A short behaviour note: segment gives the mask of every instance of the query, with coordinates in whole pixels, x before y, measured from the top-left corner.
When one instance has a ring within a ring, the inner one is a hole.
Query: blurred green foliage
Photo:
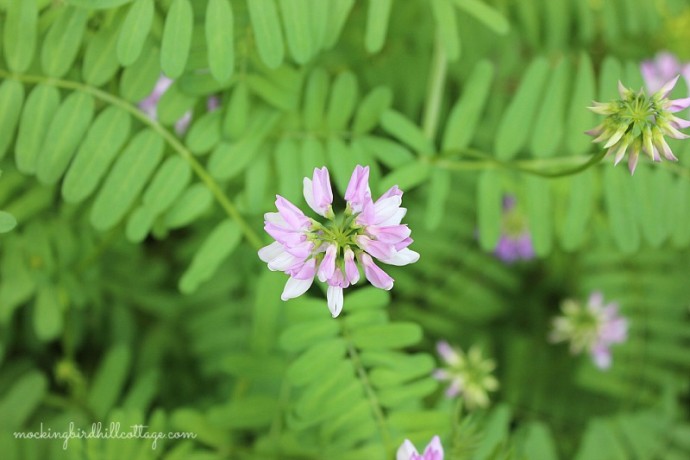
[[[673,143],[679,165],[641,164],[633,177],[605,162],[576,175],[552,180],[514,171],[487,159],[457,163],[458,156],[480,149],[496,160],[548,171],[581,163],[596,151],[582,132],[597,123],[586,107],[593,100],[614,99],[617,79],[641,87],[639,62],[665,48],[688,60],[690,4],[679,0],[0,0],[0,375],[0,449],[3,459],[388,459],[406,437],[420,446],[439,433],[449,459],[684,459],[690,456],[688,400],[689,343],[690,143]],[[397,282],[391,294],[366,286],[347,291],[343,316],[332,320],[319,287],[286,304],[279,299],[286,276],[268,272],[255,253],[269,238],[261,233],[262,219],[277,192],[301,206],[302,177],[327,164],[340,196],[356,163],[371,166],[374,194],[397,183],[403,190],[420,263],[390,270]],[[618,302],[631,323],[629,342],[614,349],[614,368],[602,373],[587,359],[547,343],[549,322],[564,297],[585,298],[593,289]],[[465,348],[478,343],[496,362],[500,386],[491,409],[460,414],[430,374],[437,364],[432,345],[441,338]],[[501,200],[512,193],[524,207],[539,259],[507,266],[491,254],[501,233]],[[70,439],[66,450],[62,440],[15,439],[14,432],[89,430],[95,424],[146,425],[148,432],[195,433],[188,439],[140,439]],[[156,121],[136,106],[152,92],[162,73],[175,80],[157,104]],[[175,135],[174,124],[189,110],[193,119],[186,134]],[[220,98],[219,110],[207,110],[208,97]]]

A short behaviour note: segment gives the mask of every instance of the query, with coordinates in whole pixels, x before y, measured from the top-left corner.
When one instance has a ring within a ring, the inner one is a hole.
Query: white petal
[[[390,217],[380,222],[377,222],[377,225],[382,226],[388,226],[399,225],[406,214],[407,208],[400,208]]]
[[[376,202],[374,205],[375,219],[374,217],[375,223],[380,225],[379,222],[387,220],[394,216],[399,208],[402,202],[402,200],[400,196],[395,195]]]
[[[286,284],[283,292],[280,298],[284,301],[301,296],[303,294],[310,288],[313,282],[313,277],[305,280],[301,280],[291,277],[290,277]]]
[[[319,210],[319,208],[314,201],[313,188],[313,184],[311,179],[305,177],[303,181],[303,192],[305,200],[309,207],[317,213],[322,215],[322,211]]]
[[[286,271],[296,263],[298,259],[292,255],[286,252],[284,252],[274,259],[268,263],[268,268],[273,271]]]
[[[285,252],[283,245],[277,242],[274,242],[269,245],[262,248],[258,251],[258,255],[263,262],[268,263],[278,257]]]
[[[343,306],[343,288],[336,286],[329,286],[327,292],[327,299],[328,307],[332,314],[334,318],[338,316],[342,310]]]
[[[410,460],[413,455],[419,456],[418,452],[412,443],[407,439],[403,443],[399,448],[396,455],[396,460]]]
[[[405,248],[393,254],[393,256],[382,261],[388,264],[398,266],[402,266],[417,262],[420,256],[418,253],[407,248]]]

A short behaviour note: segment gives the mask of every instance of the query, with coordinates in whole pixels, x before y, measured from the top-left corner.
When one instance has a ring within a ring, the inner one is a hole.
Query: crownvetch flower
[[[277,196],[276,205],[278,212],[266,213],[264,230],[276,241],[259,250],[259,258],[268,264],[269,270],[285,272],[290,277],[286,284],[281,299],[286,300],[300,296],[310,288],[315,278],[327,284],[327,305],[333,317],[338,316],[343,308],[343,290],[359,281],[360,275],[358,264],[371,284],[381,289],[390,290],[395,282],[373,259],[392,265],[405,265],[416,262],[420,255],[407,247],[413,242],[409,228],[401,222],[407,210],[401,207],[403,192],[395,185],[374,202],[368,182],[369,168],[358,165],[353,172],[345,194],[347,206],[344,213],[337,215],[332,210],[333,195],[328,168],[315,169],[312,178],[304,178],[303,191],[306,202],[313,211],[327,220],[323,224],[307,216],[297,207],[281,196]]]
[[[658,91],[664,84],[672,79],[679,74],[683,76],[687,84],[690,84],[690,64],[681,64],[677,57],[668,51],[662,51],[657,54],[654,59],[646,60],[642,62],[640,68],[647,90],[651,93]]]
[[[520,260],[530,260],[534,258],[535,254],[531,235],[529,231],[525,217],[517,208],[515,197],[507,194],[503,201],[502,232],[494,252],[498,258],[507,263],[511,263]]]
[[[614,164],[618,164],[628,152],[628,166],[632,175],[638,162],[640,152],[644,152],[653,161],[661,161],[661,157],[673,161],[677,160],[666,141],[665,135],[676,139],[684,139],[690,137],[678,130],[690,127],[690,122],[672,115],[690,106],[690,98],[672,100],[667,98],[680,76],[676,76],[649,97],[642,88],[636,93],[619,83],[619,100],[606,103],[594,102],[590,110],[606,117],[602,123],[586,133],[596,137],[592,142],[603,143],[608,155],[614,156]]]
[[[444,451],[438,436],[434,436],[425,449],[422,455],[420,455],[412,443],[412,442],[406,439],[397,451],[396,460],[443,460],[444,456]]]
[[[552,331],[549,338],[554,343],[570,341],[570,351],[575,355],[587,350],[597,367],[603,370],[609,368],[612,362],[610,349],[611,345],[624,342],[627,338],[628,323],[626,319],[619,314],[617,303],[604,304],[602,292],[595,292],[590,295],[587,305],[583,307],[580,303],[570,299],[564,301],[561,308],[564,314],[554,318]]]
[[[444,368],[436,369],[433,373],[433,377],[440,381],[449,381],[450,384],[446,391],[446,397],[453,398],[460,395],[469,409],[487,407],[489,403],[488,392],[498,389],[498,380],[491,374],[496,365],[491,359],[483,359],[480,348],[473,346],[466,355],[462,350],[451,347],[446,341],[438,341],[437,346],[437,351],[446,365]]]

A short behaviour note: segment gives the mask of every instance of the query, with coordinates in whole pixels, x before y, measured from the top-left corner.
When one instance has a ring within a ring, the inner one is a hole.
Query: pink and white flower
[[[577,354],[587,350],[597,368],[604,370],[610,368],[612,361],[610,349],[612,345],[625,342],[627,338],[628,322],[619,312],[618,304],[612,302],[605,305],[602,292],[594,292],[590,296],[586,306],[569,299],[564,301],[561,308],[564,314],[553,319],[553,328],[549,337],[551,342],[570,342],[570,353]]]
[[[306,216],[300,209],[281,196],[277,196],[276,205],[278,212],[265,213],[265,231],[277,241],[259,250],[259,257],[274,271],[282,271],[290,276],[281,298],[287,300],[301,295],[310,288],[315,277],[320,281],[327,283],[327,304],[334,318],[339,315],[343,306],[343,290],[359,281],[360,275],[358,264],[362,267],[367,280],[376,287],[387,290],[392,289],[395,280],[374,262],[374,258],[386,264],[401,266],[416,262],[420,255],[407,247],[413,242],[410,229],[401,222],[407,210],[401,207],[403,192],[395,185],[374,202],[368,182],[369,168],[358,165],[353,172],[345,194],[347,205],[344,214],[336,216],[332,209],[333,195],[327,168],[315,169],[312,178],[304,178],[303,191],[306,202],[313,211],[327,220],[323,224]]]
[[[425,449],[422,455],[420,455],[412,442],[406,439],[399,448],[396,455],[396,460],[443,460],[444,456],[444,451],[438,436],[434,436]]]

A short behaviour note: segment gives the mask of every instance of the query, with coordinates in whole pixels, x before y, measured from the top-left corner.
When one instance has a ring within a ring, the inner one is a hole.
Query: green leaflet
[[[274,160],[276,167],[276,171],[278,182],[278,193],[282,196],[294,203],[298,203],[302,200],[301,173],[301,169],[299,152],[294,142],[291,139],[285,138],[280,140],[274,150]]]
[[[156,107],[156,114],[159,121],[163,124],[168,126],[173,125],[184,116],[187,112],[192,110],[197,100],[196,98],[184,93],[180,90],[180,86],[177,82],[173,82],[163,94],[160,99]]]
[[[121,344],[113,346],[108,350],[100,364],[91,383],[87,397],[88,405],[94,413],[99,417],[105,417],[110,410],[114,407],[125,385],[129,370],[132,357],[131,351],[128,346]]]
[[[524,178],[524,182],[526,186],[526,206],[529,225],[529,230],[531,234],[535,252],[538,256],[546,256],[551,250],[553,242],[553,217],[551,191],[550,183],[548,179],[537,177],[529,176]]]
[[[67,203],[78,203],[90,196],[95,190],[101,179],[129,136],[131,128],[131,116],[117,107],[110,107],[101,112],[89,129],[75,157],[66,174],[62,187],[62,195]]]
[[[36,46],[37,32],[38,9],[36,0],[26,0],[22,1],[13,1],[8,4],[3,37],[3,41],[5,56],[8,66],[13,72],[21,73],[26,71],[30,66],[34,56]]]
[[[359,147],[374,157],[390,169],[394,170],[404,165],[415,161],[415,157],[408,149],[396,142],[383,137],[365,135],[356,139],[353,144]]]
[[[298,64],[305,64],[313,55],[315,51],[312,46],[318,43],[312,35],[310,20],[310,6],[307,0],[278,0],[284,25],[287,44],[292,56]],[[322,17],[317,19],[320,22],[324,21]]]
[[[234,69],[234,22],[232,4],[226,0],[209,0],[206,11],[205,22],[206,27],[205,31],[208,54],[208,60],[211,73],[217,81],[222,82],[229,80],[233,73]]]
[[[604,174],[604,187],[606,207],[608,215],[612,238],[620,250],[627,253],[631,253],[637,250],[640,244],[640,232],[635,217],[635,203],[628,198],[634,196],[632,179],[627,176],[627,170],[623,168],[616,168],[610,167],[605,169]]]
[[[328,372],[334,362],[336,362],[344,356],[346,352],[346,344],[344,340],[340,338],[334,339],[322,342],[317,346],[311,348],[294,361],[288,369],[286,375],[289,382],[295,386],[302,386],[315,380]]]
[[[390,324],[358,328],[352,332],[352,342],[359,348],[372,350],[405,347],[416,343],[422,338],[422,331],[419,325],[414,323],[396,323]]]
[[[114,8],[131,2],[134,0],[64,0],[67,4],[84,8],[95,9],[107,9]]]
[[[326,103],[329,92],[329,83],[327,74],[322,68],[317,68],[311,73],[306,85],[303,113],[304,124],[307,129],[315,131],[323,127],[324,120],[324,115]]]
[[[345,130],[357,104],[358,100],[358,86],[356,78],[351,72],[345,72],[338,75],[335,80],[330,95],[326,117],[326,124],[331,131],[336,133]]]
[[[211,155],[208,165],[209,170],[212,175],[219,179],[228,179],[235,176],[244,170],[259,150],[265,138],[275,125],[278,120],[278,114],[273,112],[263,112],[261,116],[255,116],[252,124],[248,129],[248,133],[237,142],[233,144],[222,143],[218,145]]]
[[[270,182],[270,171],[269,156],[268,152],[264,150],[259,153],[248,166],[245,172],[245,197],[246,208],[249,214],[262,214],[261,209],[267,201],[267,197],[266,192]]]
[[[37,296],[34,304],[33,321],[34,331],[39,340],[45,342],[53,340],[59,337],[63,329],[63,311],[64,307],[61,301],[58,287],[51,284],[44,284],[39,287]]]
[[[481,61],[474,68],[463,90],[460,98],[452,108],[445,128],[443,140],[443,150],[465,149],[469,144],[474,135],[488,97],[493,80],[494,68],[489,61]]]
[[[535,121],[530,146],[530,150],[535,157],[543,157],[554,156],[557,152],[560,145],[564,130],[564,121],[566,102],[569,86],[569,75],[570,67],[567,59],[562,59],[557,65],[551,75],[540,105],[540,109]]]
[[[354,4],[354,0],[333,0],[328,3],[330,10],[324,29],[324,48],[328,49],[335,45],[341,33],[347,19]],[[319,21],[313,20],[315,25]]]
[[[129,10],[120,30],[117,45],[117,56],[121,65],[125,66],[129,66],[135,62],[140,56],[144,48],[144,44],[151,28],[154,16],[154,0],[134,0]]]
[[[408,190],[426,182],[432,170],[431,165],[426,162],[412,162],[395,170],[382,179],[378,189],[382,193],[395,185],[404,190]]]
[[[423,155],[430,155],[434,153],[435,149],[432,143],[426,137],[419,127],[414,124],[410,120],[400,113],[393,110],[386,110],[381,116],[381,125],[383,129],[402,142],[406,144],[419,153]]]
[[[161,46],[161,69],[167,76],[174,79],[179,77],[184,71],[187,61],[191,44],[193,24],[193,12],[189,0],[173,0],[166,17]]]
[[[197,155],[205,154],[217,146],[221,139],[221,118],[222,114],[220,110],[216,110],[205,114],[194,121],[186,137],[186,143],[191,152]]]
[[[510,29],[510,24],[506,18],[494,8],[479,0],[453,0],[456,5],[474,17],[496,33],[500,35],[504,35],[508,33]]]
[[[164,220],[166,227],[172,229],[187,225],[195,220],[211,206],[213,198],[210,191],[202,184],[198,183],[189,187],[174,203],[165,215]]]
[[[546,424],[539,422],[533,422],[528,427],[526,437],[522,450],[523,454],[528,458],[537,458],[545,460],[558,460],[556,446],[549,428]]]
[[[461,45],[455,11],[449,0],[432,0],[431,5],[434,18],[438,26],[438,29],[448,61],[455,61],[460,57]]]
[[[37,166],[36,162],[50,123],[53,119],[60,102],[60,94],[54,86],[38,85],[31,92],[27,98],[19,125],[19,132],[15,149],[15,160],[17,164],[17,169],[25,174],[34,174]]]
[[[32,414],[39,406],[47,391],[48,386],[48,382],[44,375],[38,371],[34,370],[30,370],[19,377],[5,393],[0,401],[0,411],[4,414],[12,414],[12,417],[2,417],[0,420],[0,427],[3,431],[9,432],[21,429]]]
[[[159,59],[158,51],[148,46],[136,62],[128,67],[124,70],[120,80],[120,94],[126,100],[133,103],[137,103],[149,96],[160,76]]]
[[[355,152],[351,149],[339,138],[335,136],[328,137],[326,148],[326,153],[328,161],[329,170],[332,178],[338,191],[344,195],[350,178],[354,169],[358,163]],[[313,164],[315,167],[319,167],[316,159],[304,163]],[[315,139],[313,143],[319,143]],[[305,153],[305,158],[307,157],[308,153]]]
[[[8,148],[12,141],[24,102],[25,92],[22,84],[13,80],[5,80],[0,87],[0,159],[2,159],[6,153]]]
[[[66,7],[56,21],[51,26],[43,42],[41,53],[41,67],[46,74],[53,77],[62,77],[70,70],[80,48],[88,17],[88,11],[80,8]]]
[[[235,87],[230,97],[222,123],[222,133],[224,138],[233,139],[239,138],[245,130],[250,116],[249,112],[251,103],[248,86],[244,81],[240,81]]]
[[[169,208],[182,193],[191,179],[191,168],[187,161],[178,156],[174,156],[167,159],[157,171],[148,187],[144,192],[141,206],[134,211],[127,224],[126,232],[129,239],[134,242],[141,241],[148,234],[155,219]]]
[[[279,402],[275,399],[269,397],[256,395],[257,396],[249,396],[241,400],[233,401],[222,407],[218,407],[209,412],[208,416],[210,422],[219,427],[225,429],[255,429],[269,426],[272,421],[279,406]]]
[[[285,330],[281,335],[279,341],[280,346],[285,350],[291,352],[298,352],[320,343],[329,338],[335,337],[341,329],[337,322],[332,320],[332,318],[324,317],[324,318],[296,324]]]
[[[197,290],[199,286],[213,275],[223,261],[233,252],[240,242],[242,238],[241,230],[237,224],[228,219],[217,225],[204,242],[201,247],[196,253],[189,267],[182,276],[179,283],[179,288],[182,293],[189,294]]]
[[[284,57],[284,46],[277,9],[274,0],[255,0],[247,3],[250,18],[259,54],[263,62],[270,68],[277,68],[282,64]]]
[[[6,233],[12,230],[16,226],[17,222],[15,218],[10,214],[4,211],[0,211],[0,233]]]
[[[64,173],[76,149],[90,125],[94,111],[94,100],[90,95],[80,92],[74,92],[68,96],[58,109],[53,120],[48,129],[43,146],[43,151],[38,157],[36,170],[38,179],[43,183],[51,185],[57,182]]]
[[[378,124],[382,114],[388,110],[391,105],[393,97],[393,93],[390,88],[379,86],[374,89],[366,95],[358,107],[352,127],[353,134],[363,134],[368,132],[374,128]]]
[[[646,165],[639,165],[635,172],[635,180],[632,184],[634,189],[635,214],[641,227],[642,234],[652,247],[659,248],[668,236],[669,230],[666,226],[666,209],[671,198],[670,188],[673,183],[670,175],[667,171],[660,169],[653,170]]]
[[[108,27],[104,27],[95,34],[87,43],[83,61],[82,73],[84,77],[85,82],[93,86],[100,86],[112,79],[120,67],[116,53],[116,48],[118,37],[119,26],[122,21],[124,16],[118,13],[113,23]]]
[[[90,221],[95,228],[102,231],[110,229],[120,221],[146,184],[148,179],[160,160],[164,147],[162,139],[152,131],[146,129],[139,132],[132,140],[113,166],[96,198],[90,213]]]
[[[387,33],[389,18],[391,12],[392,0],[370,0],[367,15],[365,38],[365,49],[370,53],[375,53],[380,51],[384,44]]]
[[[496,155],[499,159],[506,160],[513,158],[522,148],[526,142],[530,133],[535,113],[542,101],[542,90],[549,71],[549,65],[545,58],[538,57],[534,59],[523,76],[519,89],[502,117],[495,139],[494,148]]]
[[[594,210],[594,195],[595,171],[587,170],[573,177],[568,188],[569,194],[566,217],[561,221],[560,234],[561,242],[565,250],[571,251],[581,246],[585,240],[589,226],[591,216]]]
[[[447,170],[439,168],[433,168],[431,174],[429,185],[429,189],[427,193],[426,220],[427,228],[431,230],[436,229],[440,224],[442,220],[446,215],[446,204],[447,198],[451,190],[451,173]]]
[[[573,91],[567,118],[567,129],[565,135],[565,145],[568,151],[573,154],[585,153],[591,150],[591,137],[587,135],[583,132],[596,126],[596,117],[594,113],[585,108],[591,103],[595,96],[595,78],[591,60],[587,53],[582,52],[579,57],[578,68],[575,78]]]

